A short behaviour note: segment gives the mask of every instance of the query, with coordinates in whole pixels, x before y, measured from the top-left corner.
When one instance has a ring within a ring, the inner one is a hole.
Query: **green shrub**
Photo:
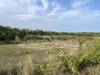
[[[78,69],[77,68],[78,62],[77,58],[70,55],[66,52],[62,51],[62,55],[60,56],[61,58],[62,63],[61,64],[59,68],[65,73],[67,72],[76,74],[77,72],[78,74]]]
[[[87,46],[90,47],[85,49],[87,50],[81,51],[81,53],[76,56],[77,57],[69,55],[68,53],[63,50],[62,49],[61,55],[62,53],[61,57],[60,55],[62,63],[61,64],[59,68],[64,72],[68,72],[72,73],[77,74],[81,71],[85,69],[85,68],[90,66],[94,66],[98,64],[100,64],[100,46],[96,45],[89,45],[93,47],[91,47]]]
[[[5,69],[0,69],[0,75],[8,75],[8,71]]]
[[[35,64],[34,67],[33,71],[33,75],[44,75],[43,69],[42,65],[38,64]]]

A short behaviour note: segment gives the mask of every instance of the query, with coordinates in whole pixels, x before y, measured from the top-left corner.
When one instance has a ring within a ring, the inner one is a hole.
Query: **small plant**
[[[12,75],[18,75],[18,71],[16,67],[14,66],[13,65],[11,72]]]
[[[78,74],[77,64],[78,66],[78,61],[76,57],[71,56],[66,52],[63,51],[65,50],[62,51],[61,60],[62,62],[59,68],[64,72],[66,73],[67,72],[76,74],[77,72]]]
[[[33,75],[44,75],[43,69],[42,65],[38,64],[35,64],[34,67],[33,71]]]
[[[0,75],[8,75],[8,71],[4,69],[0,69]]]

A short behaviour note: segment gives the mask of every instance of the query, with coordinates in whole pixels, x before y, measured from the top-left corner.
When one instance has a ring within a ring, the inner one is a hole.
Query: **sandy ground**
[[[73,55],[77,52],[78,48],[78,43],[75,41],[70,41],[72,40],[68,41],[61,41],[47,42],[42,42],[38,43],[40,42],[29,44],[18,44],[17,47],[22,48],[24,48],[34,50],[53,50],[62,49],[66,50],[69,54]]]
[[[27,55],[31,56],[35,63],[37,61],[43,61],[41,60],[45,61],[43,60],[48,56],[48,52],[52,54],[60,55],[59,54],[59,50],[62,49],[69,53],[71,55],[76,55],[76,54],[78,50],[78,42],[70,40],[68,41],[60,41],[46,42],[37,42],[29,44],[15,44],[11,45],[13,44],[9,45],[0,45],[0,60],[4,60],[5,63],[6,59],[11,58],[11,60],[13,56],[18,56],[25,57]]]

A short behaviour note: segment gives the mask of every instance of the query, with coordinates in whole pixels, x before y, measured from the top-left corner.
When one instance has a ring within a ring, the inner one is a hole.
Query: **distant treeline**
[[[92,32],[59,32],[49,31],[37,30],[39,29],[35,30],[25,29],[12,28],[8,26],[5,27],[5,26],[0,25],[0,42],[6,42],[4,43],[14,42],[19,43],[23,41],[32,40],[45,40],[45,39],[50,41],[51,40],[55,39],[58,40],[66,40],[67,38],[76,37],[82,37],[80,36],[84,37],[82,36],[91,37],[99,37],[100,35],[100,33]]]

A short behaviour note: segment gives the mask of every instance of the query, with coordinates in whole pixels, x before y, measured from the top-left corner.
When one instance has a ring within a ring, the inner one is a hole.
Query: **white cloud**
[[[77,8],[88,3],[90,0],[74,0],[71,6],[74,8]]]
[[[27,12],[30,14],[37,15],[37,12],[43,11],[42,7],[37,6],[33,5],[29,5],[27,9]]]
[[[38,13],[39,12],[43,12],[44,11],[42,7],[39,6],[34,4],[33,2],[32,4],[32,0],[1,0],[0,3],[0,15],[6,15],[13,16],[20,18],[21,16],[21,20],[23,18],[28,18],[28,15],[30,18],[30,14],[34,19],[34,16],[39,16]],[[34,0],[34,1],[35,1],[36,0]],[[16,15],[17,15],[18,16],[16,16]],[[19,17],[19,15],[20,15],[20,16]],[[26,16],[25,17],[25,15],[26,15]]]
[[[59,0],[55,0],[49,1],[51,0],[0,0],[0,16],[2,16],[1,19],[3,18],[3,20],[0,20],[0,23],[5,22],[7,22],[7,18],[8,20],[8,24],[10,19],[11,23],[12,23],[16,22],[18,24],[17,22],[22,23],[23,25],[25,21],[25,25],[26,24],[30,23],[29,24],[43,25],[47,24],[45,25],[53,24],[51,25],[55,24],[53,25],[64,24],[62,25],[67,24],[79,24],[77,25],[85,24],[89,22],[90,22],[91,25],[91,21],[92,22],[96,20],[99,20],[100,16],[100,10],[91,10],[84,8],[86,9],[81,8],[81,6],[84,6],[90,1],[92,0],[70,0],[73,2],[69,5],[72,7],[68,8],[66,4],[64,8],[62,5],[63,3],[56,2]],[[41,5],[40,6],[37,2],[40,1]],[[13,22],[11,21],[14,20]],[[56,29],[56,26],[55,27]]]
[[[60,14],[64,17],[69,17],[67,18],[71,17],[75,17],[79,16],[81,12],[79,11],[81,10],[70,10],[66,11]]]
[[[62,10],[62,8],[58,5],[55,7],[54,8],[49,14],[49,16],[57,15],[58,12]]]
[[[90,20],[97,20],[98,19],[99,21],[100,15],[100,10],[95,11],[87,10],[85,11],[84,11],[83,15],[80,16],[81,18],[87,20],[87,21]]]
[[[41,0],[41,1],[43,5],[44,10],[47,10],[48,8],[48,4],[49,6],[48,0]]]

